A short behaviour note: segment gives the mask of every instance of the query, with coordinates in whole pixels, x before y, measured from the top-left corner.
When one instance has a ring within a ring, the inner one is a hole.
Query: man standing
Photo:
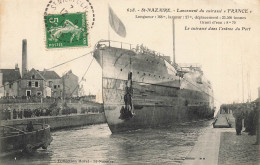
[[[235,121],[236,133],[237,135],[241,135],[242,125],[242,118],[243,120],[242,115],[242,111],[241,113],[242,110],[240,106],[238,109],[237,107],[235,114],[234,113]]]
[[[239,116],[235,118],[236,126],[236,133],[237,135],[241,135],[242,125],[242,118],[243,117]]]
[[[248,117],[249,116],[248,109],[247,109],[244,115],[244,125],[245,129],[244,132],[249,132],[248,127],[249,120]]]
[[[254,110],[250,112],[249,117],[249,134],[247,135],[256,135],[256,131],[257,121],[257,111],[255,106],[254,109]]]
[[[31,120],[27,125],[26,131],[27,130],[28,132],[32,132],[34,129],[32,122]]]

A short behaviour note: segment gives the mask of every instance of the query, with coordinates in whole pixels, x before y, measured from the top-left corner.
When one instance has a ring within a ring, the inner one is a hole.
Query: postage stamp
[[[88,34],[87,30],[86,13],[67,13],[65,14],[55,14],[45,15],[44,18],[45,22],[46,38],[46,46],[48,49],[55,48],[73,47],[77,47],[88,46]]]
[[[92,29],[95,23],[95,13],[94,8],[90,0],[50,0],[45,9],[44,14],[44,15],[55,14],[59,14],[74,13],[83,12],[87,13],[87,22],[88,28]]]

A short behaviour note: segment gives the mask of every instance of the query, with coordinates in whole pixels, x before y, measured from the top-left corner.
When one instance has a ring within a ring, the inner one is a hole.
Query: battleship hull
[[[214,115],[212,92],[210,85],[201,74],[194,71],[186,72],[184,75],[180,76],[176,68],[172,65],[166,59],[159,55],[149,51],[138,51],[129,47],[128,49],[120,47],[120,48],[110,46],[111,42],[107,45],[105,41],[97,43],[94,53],[95,58],[102,68],[102,89],[104,109],[107,122],[112,133],[138,129],[150,127],[154,127],[173,124],[206,118],[210,118]],[[200,83],[195,83],[199,76],[200,80]]]

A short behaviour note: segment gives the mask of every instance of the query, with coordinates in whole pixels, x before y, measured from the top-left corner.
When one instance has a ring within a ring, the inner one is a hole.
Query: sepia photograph
[[[260,39],[260,1],[232,0],[196,0],[167,0],[163,1],[149,0],[15,0],[0,0],[0,165],[56,165],[79,164],[130,164],[223,165],[258,165],[260,161]]]

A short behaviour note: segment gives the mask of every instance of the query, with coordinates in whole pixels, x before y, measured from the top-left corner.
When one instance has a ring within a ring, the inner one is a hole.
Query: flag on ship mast
[[[111,27],[119,36],[124,37],[126,36],[126,30],[124,25],[120,19],[119,19],[110,6],[109,7],[109,22]]]

